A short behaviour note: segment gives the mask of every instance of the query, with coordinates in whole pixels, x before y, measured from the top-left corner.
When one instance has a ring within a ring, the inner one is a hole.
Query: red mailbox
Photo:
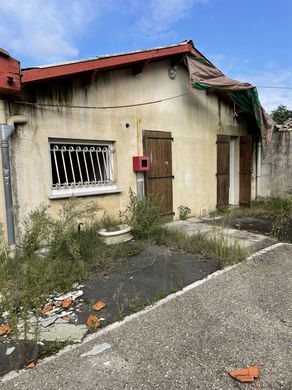
[[[150,171],[150,161],[149,156],[134,156],[133,159],[133,170],[136,172]]]

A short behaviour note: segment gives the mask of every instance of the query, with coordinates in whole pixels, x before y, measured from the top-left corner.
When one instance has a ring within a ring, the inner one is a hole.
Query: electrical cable
[[[93,106],[71,105],[63,105],[51,103],[41,103],[22,101],[12,101],[16,104],[31,106],[50,107],[62,108],[93,109],[98,109],[102,110],[107,109],[114,109],[127,108],[141,106],[154,104],[170,100],[184,96],[189,95],[189,92],[169,97],[152,101],[123,105],[109,106]]]
[[[72,105],[65,105],[50,103],[42,103],[23,101],[13,101],[13,103],[21,105],[40,107],[48,107],[65,108],[88,109],[96,109],[100,110],[113,109],[118,109],[135,107],[155,104],[166,101],[170,100],[189,95],[191,93],[189,92],[169,97],[155,100],[146,102],[136,103],[123,105],[109,106],[94,106]],[[292,87],[269,86],[256,86],[256,88],[262,88],[279,89],[292,90]]]

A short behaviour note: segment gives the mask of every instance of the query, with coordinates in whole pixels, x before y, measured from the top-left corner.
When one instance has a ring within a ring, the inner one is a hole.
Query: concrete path
[[[231,243],[237,242],[243,247],[248,248],[267,240],[267,236],[250,232],[243,230],[222,227],[220,224],[216,225],[216,219],[212,218],[199,218],[193,217],[186,220],[179,220],[167,223],[166,226],[170,228],[181,230],[185,232],[189,235],[200,233],[206,234],[207,236],[211,238],[215,237],[220,238],[222,237]]]
[[[197,282],[181,292],[170,296],[153,307],[127,318],[121,323],[114,324],[96,334],[90,341],[38,364],[36,369],[24,372],[12,379],[4,378],[4,382],[0,384],[1,390],[28,390],[44,389],[49,390],[64,389],[101,390],[131,389],[135,390],[150,389],[180,390],[184,389],[205,390],[253,389],[292,390],[292,365],[291,352],[292,330],[292,246],[278,244],[270,250],[229,269],[219,272],[209,279]],[[257,384],[240,384],[228,376],[227,371],[252,364],[259,364],[261,372],[261,377]]]

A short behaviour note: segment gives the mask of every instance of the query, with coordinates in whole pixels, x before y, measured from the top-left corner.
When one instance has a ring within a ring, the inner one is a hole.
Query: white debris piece
[[[83,290],[74,290],[76,291],[72,291],[58,297],[53,298],[57,301],[62,301],[66,299],[70,299],[75,300],[79,297],[83,295]]]
[[[48,312],[44,313],[44,315],[49,316],[47,317],[53,316],[57,313],[61,311],[62,309],[61,307],[57,307]]]
[[[43,341],[65,341],[69,340],[73,342],[81,342],[82,338],[85,336],[88,331],[88,329],[86,325],[62,324],[58,323],[40,332],[39,338]]]
[[[58,316],[56,315],[54,316],[42,319],[41,320],[40,322],[42,327],[46,328],[47,327],[51,325],[57,320]]]
[[[59,314],[57,314],[57,317],[62,318],[66,316],[70,316],[73,312],[74,311],[63,311]]]
[[[81,357],[94,356],[103,352],[111,348],[111,345],[105,342],[104,342],[96,344],[90,351],[89,351],[85,353],[81,354]]]
[[[10,355],[12,352],[13,354],[13,352],[15,349],[15,347],[9,347],[11,348],[7,348],[6,353],[6,355]]]

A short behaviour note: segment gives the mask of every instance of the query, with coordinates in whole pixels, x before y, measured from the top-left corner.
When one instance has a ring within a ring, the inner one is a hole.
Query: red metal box
[[[149,156],[134,156],[133,159],[133,169],[135,172],[148,171],[150,170],[150,161]]]

